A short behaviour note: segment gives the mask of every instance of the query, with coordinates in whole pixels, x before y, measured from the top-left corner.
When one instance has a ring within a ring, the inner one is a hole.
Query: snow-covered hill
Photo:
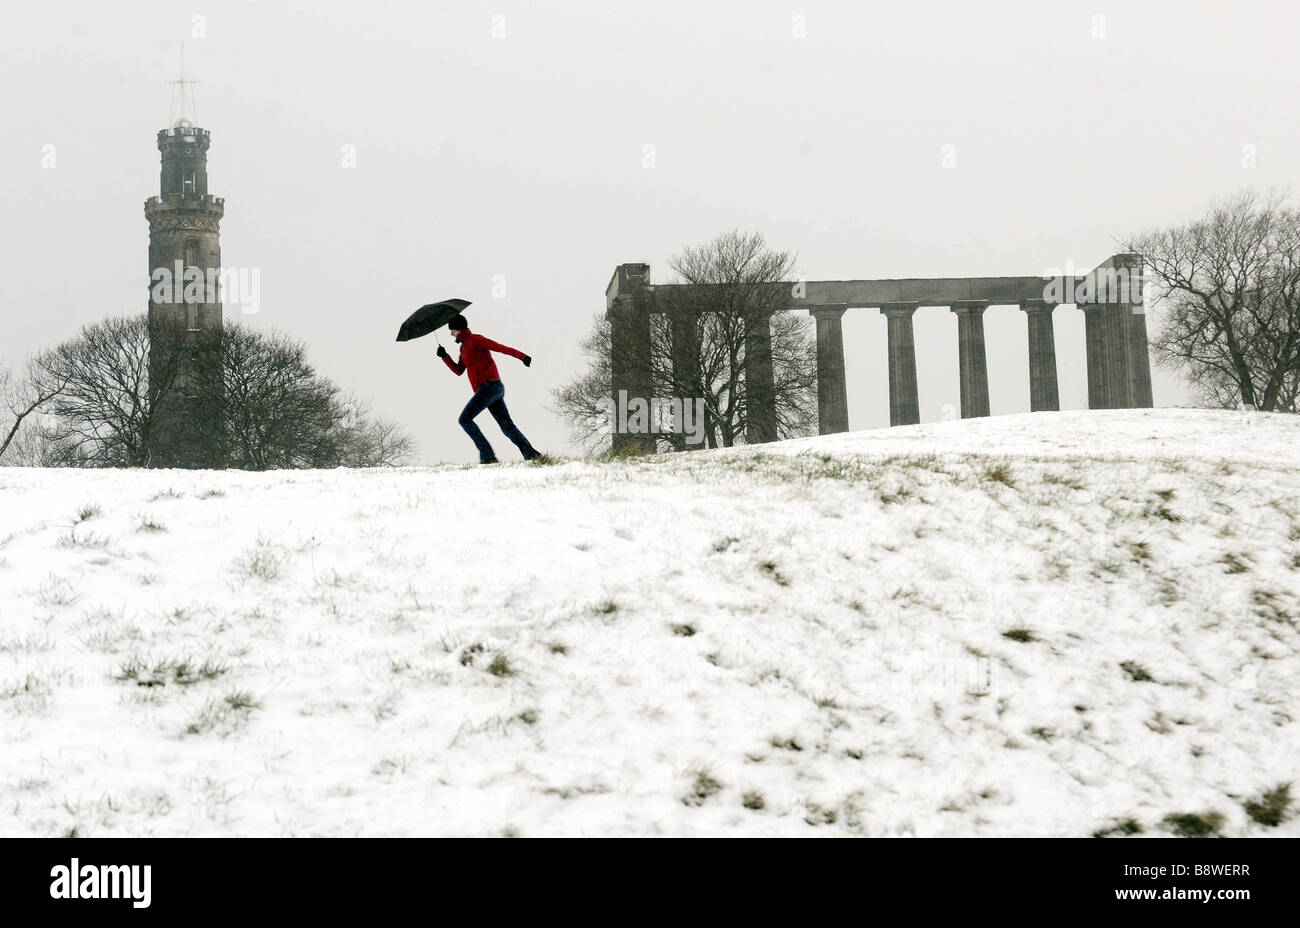
[[[1041,414],[935,424],[629,462],[278,473],[0,470],[0,835],[162,835],[695,834],[1078,835],[1108,832],[1300,835],[1278,788],[1300,775],[1300,420],[1293,417],[1167,410]]]

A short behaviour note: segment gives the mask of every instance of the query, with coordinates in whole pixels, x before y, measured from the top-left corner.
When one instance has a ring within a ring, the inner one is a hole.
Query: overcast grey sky
[[[514,418],[539,448],[567,450],[567,429],[546,409],[550,392],[582,366],[577,349],[617,263],[647,261],[662,278],[668,255],[731,227],[761,230],[774,246],[795,250],[809,279],[1033,274],[1103,261],[1126,233],[1199,214],[1209,199],[1247,186],[1291,186],[1300,157],[1300,68],[1289,45],[1300,32],[1300,5],[1292,2],[885,3],[536,0],[429,2],[56,2],[5,4],[1,13],[0,300],[5,315],[0,357],[14,362],[101,317],[146,309],[147,227],[142,208],[159,184],[155,132],[166,125],[181,39],[197,87],[198,123],[211,131],[210,192],[227,198],[221,245],[225,265],[261,269],[261,312],[245,320],[304,338],[321,370],[412,428],[425,461],[475,459],[455,419],[470,390],[435,361],[432,340],[395,345],[396,325],[420,303],[455,295],[474,301],[472,326],[537,358],[529,371],[508,357],[499,360]],[[852,310],[844,322],[852,428],[886,426],[885,323],[875,310]],[[933,421],[958,404],[955,316],[939,308],[916,314],[922,421]],[[993,414],[1029,410],[1024,317],[1013,307],[994,307],[985,314]],[[1062,407],[1086,406],[1081,313],[1069,306],[1056,311]],[[1178,381],[1155,370],[1156,405],[1187,401]],[[493,275],[504,275],[506,298],[492,298]],[[504,453],[509,446],[487,422],[487,435]],[[356,167],[342,166],[347,145],[356,146]],[[655,166],[644,167],[644,145],[654,145]],[[41,164],[53,144],[55,167]]]

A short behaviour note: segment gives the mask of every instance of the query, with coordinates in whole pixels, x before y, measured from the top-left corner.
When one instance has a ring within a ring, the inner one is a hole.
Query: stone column
[[[1143,271],[1143,257],[1133,253],[1121,253],[1110,257],[1090,273],[1090,288],[1084,308],[1089,328],[1089,408],[1122,408],[1151,406],[1150,369],[1141,292]]]
[[[1130,387],[1132,405],[1141,408],[1153,408],[1153,396],[1145,308],[1142,304],[1138,304],[1130,307],[1129,324],[1131,376]]]
[[[1132,405],[1130,383],[1132,376],[1131,353],[1130,308],[1125,304],[1090,303],[1079,305],[1085,314],[1085,331],[1087,354],[1088,388],[1088,404],[1090,409],[1128,408]]]
[[[953,303],[950,308],[958,316],[959,365],[962,418],[981,417],[990,415],[988,379],[983,324],[983,314],[989,303],[981,300],[966,300]]]
[[[746,443],[770,442],[777,440],[777,420],[775,404],[773,367],[772,366],[770,317],[764,313],[750,320],[746,334],[745,369],[747,413],[746,422]]]
[[[888,303],[881,306],[881,313],[887,318],[888,361],[890,404],[890,426],[915,424],[919,423],[919,403],[913,322],[913,315],[919,304],[913,301]]]
[[[1128,408],[1134,405],[1131,396],[1132,365],[1130,361],[1130,329],[1131,307],[1127,304],[1112,304],[1104,305],[1102,316],[1104,322],[1103,327],[1104,361],[1106,368],[1107,408]]]
[[[1122,304],[1125,308],[1128,333],[1129,374],[1128,383],[1130,407],[1151,408],[1153,403],[1149,351],[1143,290],[1144,276],[1144,261],[1141,255],[1130,253],[1110,259],[1122,266],[1126,274],[1121,287]]]
[[[703,396],[700,380],[700,349],[699,312],[687,309],[674,309],[667,312],[671,344],[671,361],[673,374],[674,396],[681,400],[684,406]],[[680,430],[666,435],[678,451],[687,450],[686,435]],[[703,428],[706,423],[698,423]]]
[[[679,310],[669,313],[673,374],[677,396],[683,399],[697,396],[700,389],[700,361],[699,312]]]
[[[653,453],[656,446],[655,436],[648,431],[635,431],[620,430],[620,421],[627,412],[627,403],[638,398],[648,404],[652,395],[650,325],[651,295],[648,291],[649,267],[643,264],[626,264],[618,267],[607,291],[607,314],[611,327],[611,365],[613,429],[612,448],[615,453]]]
[[[1104,307],[1098,304],[1082,303],[1076,304],[1085,316],[1085,337],[1088,404],[1088,409],[1098,409],[1109,408],[1108,403],[1109,395],[1106,380],[1106,368],[1104,356],[1104,321],[1103,317]]]
[[[1020,308],[1027,314],[1031,411],[1059,411],[1058,379],[1055,353],[1053,315],[1055,304],[1042,300],[1030,300],[1021,303]]]
[[[818,434],[828,434],[848,431],[848,416],[842,326],[842,318],[847,308],[846,304],[815,305],[808,310],[816,322],[818,397]]]

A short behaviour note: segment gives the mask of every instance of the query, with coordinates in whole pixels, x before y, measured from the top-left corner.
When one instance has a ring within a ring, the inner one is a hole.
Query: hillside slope
[[[893,429],[627,462],[275,473],[0,470],[0,835],[852,834],[873,835],[1088,835],[1102,830],[1300,836],[1295,816],[1271,826],[1264,796],[1300,774],[1300,419],[1177,409],[1024,415]]]

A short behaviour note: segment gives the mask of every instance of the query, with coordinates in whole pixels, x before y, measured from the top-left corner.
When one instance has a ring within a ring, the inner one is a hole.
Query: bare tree
[[[1164,311],[1164,320],[1152,346],[1159,362],[1186,375],[1208,404],[1227,407],[1242,405],[1266,411],[1297,411],[1297,394],[1300,390],[1300,212],[1286,205],[1282,195],[1275,192],[1265,196],[1249,189],[1212,205],[1207,215],[1178,227],[1155,229],[1131,238],[1126,247],[1143,255],[1158,290],[1156,304]]]
[[[264,333],[232,323],[223,332],[221,359],[221,379],[225,389],[220,394],[225,432],[225,453],[230,467],[257,470],[280,468],[331,466],[334,462],[333,446],[329,437],[340,414],[335,404],[338,388],[317,373],[307,360],[305,346],[280,333]],[[217,391],[204,391],[207,396],[216,398]]]
[[[371,402],[348,393],[339,402],[341,413],[336,426],[337,436],[337,465],[356,468],[390,466],[398,466],[409,463],[415,449],[414,439],[396,421],[375,417]]]
[[[52,416],[36,415],[27,418],[14,436],[0,465],[23,467],[51,467],[90,466],[88,462],[81,459],[78,450],[67,439],[56,420]]]
[[[52,397],[48,408],[58,421],[55,441],[68,452],[69,460],[93,466],[137,467],[149,465],[152,441],[163,420],[164,408],[158,399],[176,385],[183,369],[183,356],[178,352],[154,356],[151,366],[151,332],[146,316],[109,318],[84,327],[78,336],[34,358],[32,381],[37,390]]]
[[[795,261],[793,253],[771,250],[761,234],[731,230],[702,245],[686,248],[668,261],[675,279],[654,289],[654,311],[649,318],[648,342],[634,339],[615,346],[607,317],[597,317],[581,348],[588,363],[585,372],[553,393],[553,408],[568,421],[574,439],[591,451],[604,450],[609,440],[609,412],[614,360],[625,370],[636,370],[657,396],[705,400],[705,440],[709,447],[729,446],[745,440],[747,429],[756,416],[768,415],[775,419],[779,439],[804,434],[816,427],[816,357],[810,319],[789,312],[790,283]],[[770,326],[772,382],[750,383],[746,360],[764,326]],[[688,447],[681,433],[660,435],[659,446],[679,450]]]
[[[610,411],[612,386],[611,358],[613,354],[610,323],[605,315],[594,317],[591,329],[579,347],[588,364],[586,371],[567,384],[552,392],[552,409],[569,423],[572,439],[591,453],[600,453],[609,450],[611,431]]]
[[[232,323],[223,332],[220,355],[221,390],[203,391],[221,405],[212,411],[224,423],[224,443],[227,466],[248,469],[349,466],[354,467],[394,466],[408,461],[414,449],[413,438],[397,423],[375,417],[368,401],[345,393],[308,363],[305,346],[280,332],[266,333]]]
[[[30,463],[32,446],[27,436],[36,434],[31,418],[43,407],[56,397],[66,384],[59,379],[48,379],[41,383],[34,379],[35,363],[29,360],[24,377],[15,377],[9,367],[0,368],[0,401],[5,411],[5,417],[0,422],[0,461],[11,463],[6,456],[12,448],[16,454],[21,449],[14,446],[16,438],[21,448],[23,463]]]

